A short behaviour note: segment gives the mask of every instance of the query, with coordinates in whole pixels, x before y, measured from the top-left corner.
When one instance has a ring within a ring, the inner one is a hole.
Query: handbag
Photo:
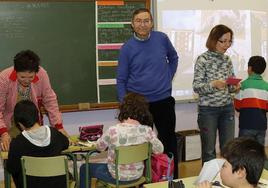
[[[153,154],[151,158],[152,180],[152,182],[170,181],[173,179],[174,167],[174,158],[172,153],[169,153],[171,157],[170,158],[167,154],[161,153],[159,154]]]
[[[91,125],[87,126],[83,126],[79,127],[79,130],[80,134],[79,139],[83,141],[95,141],[97,140],[102,136],[103,132],[103,125]]]

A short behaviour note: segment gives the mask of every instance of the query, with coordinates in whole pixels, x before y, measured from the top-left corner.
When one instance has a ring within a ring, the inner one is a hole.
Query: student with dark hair
[[[30,50],[26,50],[18,53],[14,58],[14,66],[8,68],[0,72],[0,125],[1,145],[1,149],[5,151],[8,150],[11,138],[15,137],[19,134],[19,130],[16,127],[14,123],[13,114],[14,108],[17,102],[27,99],[33,101],[36,106],[40,109],[41,106],[45,106],[44,107],[48,113],[48,117],[50,122],[53,127],[55,127],[64,134],[68,136],[66,132],[63,127],[61,114],[59,110],[57,99],[56,95],[51,87],[50,83],[49,78],[46,71],[40,66],[40,59],[37,54]],[[40,123],[42,116],[40,113]]]
[[[231,141],[226,144],[222,151],[222,157],[226,160],[221,169],[220,174],[222,182],[225,186],[232,188],[253,188],[257,187],[258,182],[261,176],[266,158],[264,146],[254,140],[250,138],[243,137],[239,137]],[[211,182],[205,181],[196,186],[198,188],[212,188]]]
[[[153,19],[149,9],[141,8],[134,11],[132,15],[131,25],[133,30],[133,36],[124,44],[120,50],[117,72],[117,89],[118,97],[121,103],[124,96],[129,92],[134,92],[142,94],[149,101],[149,109],[153,117],[153,121],[158,133],[158,137],[164,145],[164,152],[168,154],[171,151],[174,155],[174,162],[175,166],[174,171],[174,178],[178,178],[178,168],[177,145],[177,141],[175,133],[176,122],[175,105],[175,100],[171,95],[173,78],[177,70],[178,62],[178,56],[176,51],[168,37],[164,32],[152,31],[153,25]]]
[[[68,148],[69,144],[68,138],[54,128],[46,126],[47,125],[41,126],[39,123],[39,113],[37,108],[35,104],[28,100],[22,100],[16,104],[14,111],[14,121],[17,127],[22,131],[16,138],[12,139],[10,145],[10,149],[8,155],[7,165],[7,169],[12,175],[15,184],[17,188],[23,188],[22,172],[20,160],[22,156],[47,157],[60,155],[63,150]],[[27,184],[29,188],[62,187],[66,187],[65,174],[64,176],[44,178],[27,177]]]
[[[212,159],[216,158],[216,152],[215,148],[217,135],[218,131],[219,138],[220,150],[224,147],[225,143],[234,138],[235,124],[233,100],[231,93],[234,93],[239,87],[238,85],[234,86],[228,85],[226,82],[226,78],[234,76],[233,66],[230,57],[225,54],[226,50],[231,47],[233,39],[233,31],[225,25],[216,25],[210,32],[206,43],[207,51],[202,54],[197,58],[194,70],[193,89],[199,96],[198,101],[198,118],[197,120],[200,131],[202,150],[202,161],[203,163]]]
[[[115,183],[115,167],[114,162],[115,158],[115,147],[121,146],[125,146],[141,144],[149,141],[152,145],[152,149],[153,153],[163,153],[163,146],[159,139],[158,139],[150,126],[146,126],[152,124],[152,118],[150,113],[148,104],[146,100],[142,95],[134,93],[128,93],[124,98],[120,105],[119,110],[118,120],[121,122],[116,125],[109,127],[107,131],[98,139],[96,145],[98,150],[105,151],[108,147],[108,152],[107,163],[89,163],[89,184],[89,188],[91,178],[97,178],[102,180],[106,182]],[[144,168],[144,164],[141,162],[132,164],[124,165],[120,165],[119,177],[121,185],[130,181],[134,181],[138,179],[142,176]],[[80,168],[80,188],[85,188],[85,163]]]
[[[253,56],[249,59],[248,66],[248,78],[241,83],[241,89],[239,93],[235,97],[235,107],[239,114],[239,136],[246,136],[251,137],[255,139],[260,143],[264,145],[265,144],[265,140],[267,125],[267,119],[266,114],[268,110],[268,83],[262,78],[261,74],[265,71],[266,67],[266,62],[264,58],[260,56]]]

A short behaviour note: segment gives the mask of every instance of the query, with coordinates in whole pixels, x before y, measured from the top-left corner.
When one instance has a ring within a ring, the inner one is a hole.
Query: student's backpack
[[[173,179],[174,166],[174,162],[173,155],[174,154],[170,153],[171,157],[170,158],[167,154],[161,153],[163,154],[153,154],[151,159],[152,169],[152,182],[168,181]]]

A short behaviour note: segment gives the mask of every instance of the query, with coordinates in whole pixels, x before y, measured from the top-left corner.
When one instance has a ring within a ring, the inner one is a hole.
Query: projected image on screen
[[[158,13],[158,30],[165,32],[169,37],[176,49],[180,57],[178,69],[173,82],[173,90],[172,95],[178,100],[186,100],[195,98],[192,88],[192,83],[194,70],[194,66],[197,56],[206,51],[207,49],[205,45],[209,32],[215,25],[220,24],[226,25],[232,29],[234,33],[233,45],[228,50],[227,54],[231,57],[233,64],[236,76],[243,79],[247,77],[247,61],[251,55],[263,55],[267,60],[268,21],[266,12],[246,10],[163,10]]]

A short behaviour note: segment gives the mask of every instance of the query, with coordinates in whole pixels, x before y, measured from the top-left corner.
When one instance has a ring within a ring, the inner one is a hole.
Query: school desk
[[[261,177],[259,181],[258,187],[261,188],[268,188],[268,172],[265,168],[262,173]],[[192,176],[194,177],[189,177],[180,179],[178,180],[182,180],[185,186],[185,188],[195,188],[195,184],[194,183],[197,178],[197,176]],[[166,181],[162,182],[158,182],[156,183],[146,184],[144,186],[144,188],[168,188],[168,182]],[[219,181],[221,182],[219,174],[216,178],[215,176],[215,181]],[[222,187],[225,188],[229,188],[226,186],[225,186],[221,183],[221,188]],[[218,186],[211,186],[214,188],[220,187]],[[174,181],[176,181],[175,179]]]

